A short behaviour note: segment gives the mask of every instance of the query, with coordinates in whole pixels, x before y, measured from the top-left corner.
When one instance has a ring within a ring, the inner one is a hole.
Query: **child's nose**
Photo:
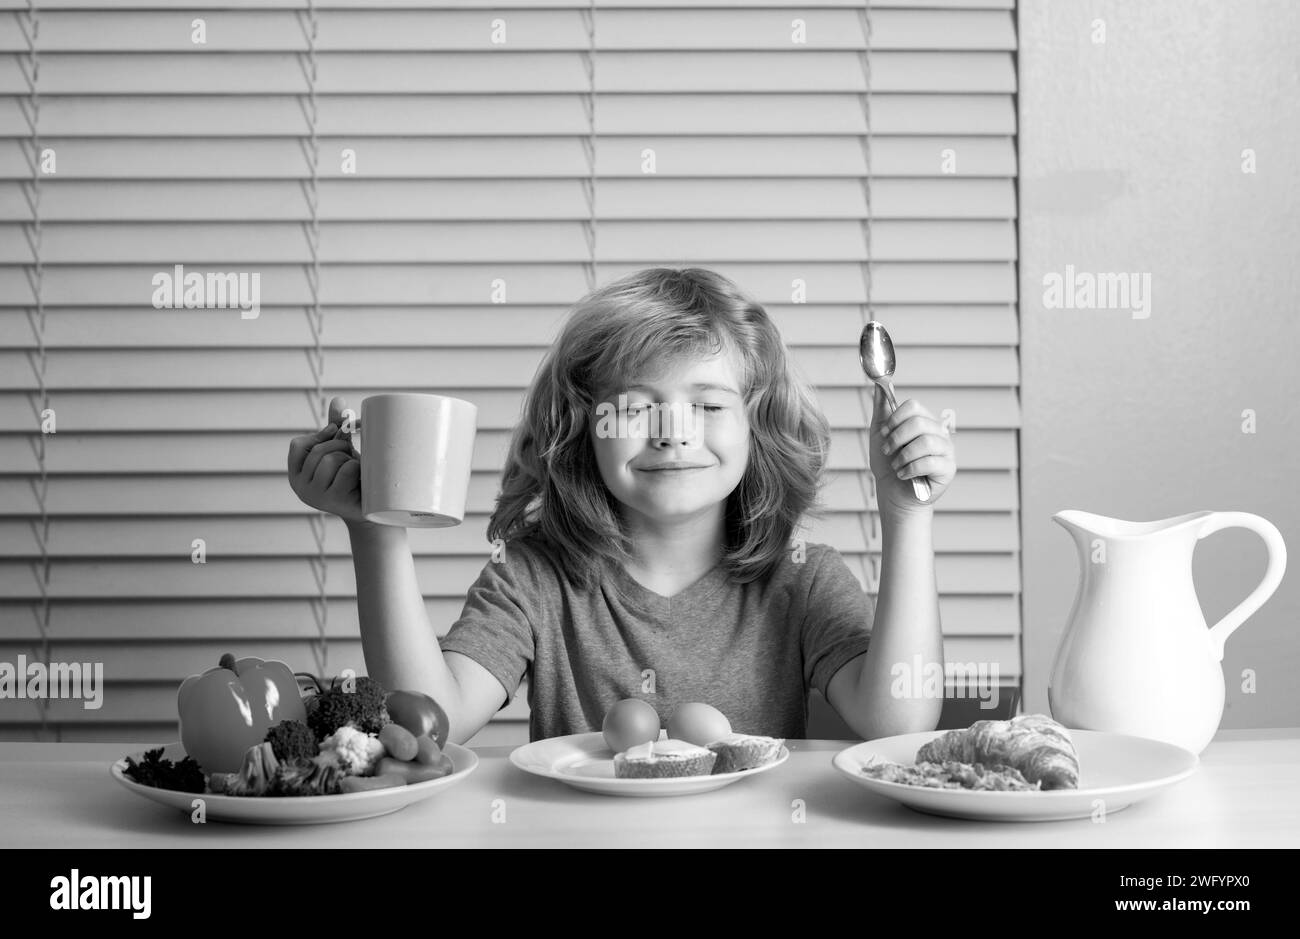
[[[664,407],[660,409],[658,424],[651,427],[653,442],[659,445],[670,445],[680,441],[688,442],[694,438],[698,431],[695,409],[689,405],[673,407]]]

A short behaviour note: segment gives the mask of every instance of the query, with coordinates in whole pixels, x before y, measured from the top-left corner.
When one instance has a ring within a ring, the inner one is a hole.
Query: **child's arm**
[[[330,423],[320,431],[293,438],[288,451],[288,475],[291,488],[306,505],[339,517],[347,525],[352,545],[363,651],[368,674],[387,689],[419,691],[431,695],[447,713],[450,724],[449,739],[460,744],[478,732],[506,700],[505,688],[491,673],[469,657],[451,652],[444,656],[426,614],[405,529],[367,522],[362,511],[359,455],[348,438],[337,433],[347,412],[342,396],[333,397],[329,406]]]
[[[865,739],[931,730],[937,726],[944,701],[930,692],[933,686],[926,677],[937,666],[940,688],[943,680],[943,649],[932,533],[934,504],[955,477],[954,451],[948,430],[915,400],[903,401],[891,415],[881,389],[875,388],[870,454],[882,526],[882,553],[880,582],[868,651],[839,670],[827,686],[828,700],[846,722]],[[925,475],[930,482],[931,498],[927,504],[915,500],[911,478]]]
[[[880,583],[869,650],[840,669],[827,686],[828,700],[849,726],[865,739],[932,730],[938,725],[943,697],[896,695],[900,687],[909,691],[926,691],[925,672],[917,674],[916,663],[937,663],[942,668],[942,638],[936,585],[930,508],[903,517],[882,521],[884,539]],[[895,666],[901,666],[907,681],[901,683]]]
[[[363,652],[368,673],[388,690],[405,689],[431,695],[447,712],[452,742],[463,743],[477,733],[507,700],[502,684],[486,668],[467,656],[452,652],[443,655],[434,629],[427,616],[406,532],[403,528],[349,520],[348,525],[353,554]]]

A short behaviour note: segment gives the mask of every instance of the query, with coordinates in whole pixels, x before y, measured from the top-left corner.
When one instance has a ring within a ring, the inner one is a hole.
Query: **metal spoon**
[[[891,381],[896,365],[894,348],[888,332],[881,323],[872,320],[863,327],[859,344],[859,357],[862,368],[867,377],[883,389],[892,415],[899,405]],[[931,490],[927,479],[922,476],[912,478],[915,497],[921,502],[930,502]]]

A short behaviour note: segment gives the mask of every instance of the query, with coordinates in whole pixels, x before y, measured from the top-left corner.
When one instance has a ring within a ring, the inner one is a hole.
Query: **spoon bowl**
[[[874,382],[891,379],[897,364],[892,340],[882,324],[872,320],[863,327],[859,343],[859,355],[861,366],[865,374]]]

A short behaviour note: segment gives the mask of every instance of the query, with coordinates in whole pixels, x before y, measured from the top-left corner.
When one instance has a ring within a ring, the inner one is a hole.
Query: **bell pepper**
[[[250,657],[239,659],[228,653],[222,656],[217,667],[185,679],[177,692],[181,740],[185,751],[208,773],[235,773],[241,769],[247,749],[262,743],[269,728],[285,720],[306,721],[306,712],[295,677],[287,664]]]
[[[432,737],[441,749],[445,746],[449,733],[449,721],[445,710],[429,695],[411,691],[398,690],[388,693],[384,701],[391,720],[404,728],[416,737]]]

